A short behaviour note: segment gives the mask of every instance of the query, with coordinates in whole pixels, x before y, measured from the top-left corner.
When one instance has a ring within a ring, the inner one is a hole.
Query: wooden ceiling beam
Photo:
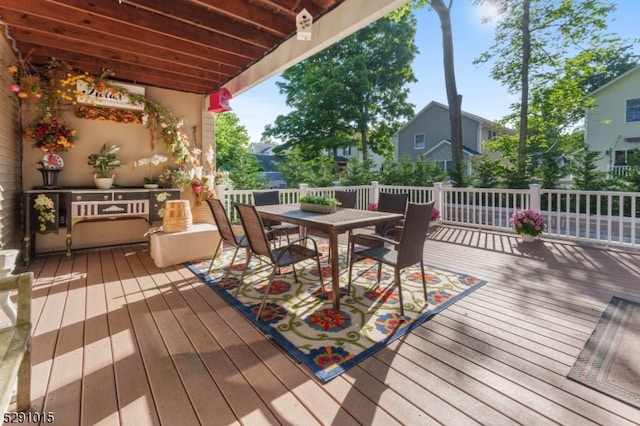
[[[182,75],[186,78],[194,78],[216,82],[223,80],[238,71],[238,68],[225,67],[226,73],[210,68],[196,68],[184,65],[166,58],[153,58],[133,52],[127,52],[104,46],[97,41],[93,43],[79,43],[74,45],[74,52],[93,57],[99,62],[113,60],[128,64],[132,67],[143,66],[147,68]],[[74,40],[62,36],[49,34],[45,36],[34,31],[17,30],[16,34],[23,42],[41,46],[45,51],[55,49],[60,52]]]
[[[20,13],[13,11],[4,11],[5,22],[10,22],[13,27],[12,34],[20,39],[24,36],[31,39],[36,36],[43,37],[55,36],[66,37],[70,40],[61,40],[59,48],[88,43],[96,43],[108,48],[118,49],[152,58],[157,58],[181,64],[186,67],[192,67],[210,70],[214,69],[227,74],[231,74],[244,65],[247,59],[193,44],[190,49],[169,49],[158,43],[143,42],[133,38],[129,38],[114,34],[106,38],[101,32],[88,32],[83,28],[73,25],[68,25],[49,21],[45,18],[33,16],[20,20]],[[37,32],[32,30],[38,28]]]
[[[78,71],[86,71],[94,74],[98,74],[104,69],[117,70],[111,78],[114,80],[137,84],[182,91],[187,93],[204,94],[210,92],[211,86],[206,82],[186,78],[182,75],[179,75],[147,68],[143,66],[139,67],[129,67],[124,65],[118,61],[114,60],[104,63],[86,55],[80,54],[71,55],[68,62]],[[45,57],[34,55],[34,59],[42,63],[52,57],[57,57],[57,51],[53,49],[50,56]],[[30,50],[38,46],[27,44],[26,47]]]

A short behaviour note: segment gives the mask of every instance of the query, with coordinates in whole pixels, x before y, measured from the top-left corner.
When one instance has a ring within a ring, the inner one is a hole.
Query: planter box
[[[307,211],[322,213],[332,213],[336,212],[337,206],[333,205],[334,206],[328,205],[315,204],[305,203],[300,203],[300,210]]]

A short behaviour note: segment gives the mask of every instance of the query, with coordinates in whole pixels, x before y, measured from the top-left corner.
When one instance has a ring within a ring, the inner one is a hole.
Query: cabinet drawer
[[[119,192],[117,191],[113,193],[113,201],[128,200],[149,200],[149,192],[128,191],[128,192],[123,191]]]
[[[73,192],[71,198],[72,203],[76,202],[93,201],[113,201],[113,192],[107,192],[83,193]]]

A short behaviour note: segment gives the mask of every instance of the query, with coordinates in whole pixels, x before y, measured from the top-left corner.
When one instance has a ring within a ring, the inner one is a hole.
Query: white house
[[[640,64],[632,69],[587,95],[595,99],[595,107],[586,110],[585,117],[585,143],[591,151],[598,151],[603,154],[597,165],[602,170],[609,171],[614,175],[624,174],[627,169],[627,156],[631,150],[640,148]]]

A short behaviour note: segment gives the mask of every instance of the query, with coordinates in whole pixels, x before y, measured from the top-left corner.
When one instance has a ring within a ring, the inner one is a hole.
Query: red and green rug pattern
[[[186,264],[190,269],[280,345],[289,354],[307,367],[323,382],[330,380],[421,324],[432,316],[484,285],[486,281],[468,274],[444,270],[425,265],[428,298],[424,301],[419,264],[404,269],[401,276],[405,316],[400,315],[398,289],[393,282],[393,269],[384,266],[380,285],[376,285],[377,263],[365,260],[354,265],[351,293],[347,295],[348,269],[346,262],[346,247],[340,247],[341,278],[340,289],[340,311],[333,310],[331,299],[331,274],[326,257],[322,259],[322,272],[327,294],[322,294],[316,260],[299,263],[296,267],[299,282],[295,282],[291,268],[285,268],[275,278],[262,313],[262,321],[256,321],[255,316],[266,290],[271,267],[253,258],[236,298],[240,276],[247,262],[241,249],[226,281],[224,276],[234,251],[226,250],[216,259],[210,275],[206,274],[211,263],[207,261]],[[327,243],[320,240],[319,249],[327,253]]]

